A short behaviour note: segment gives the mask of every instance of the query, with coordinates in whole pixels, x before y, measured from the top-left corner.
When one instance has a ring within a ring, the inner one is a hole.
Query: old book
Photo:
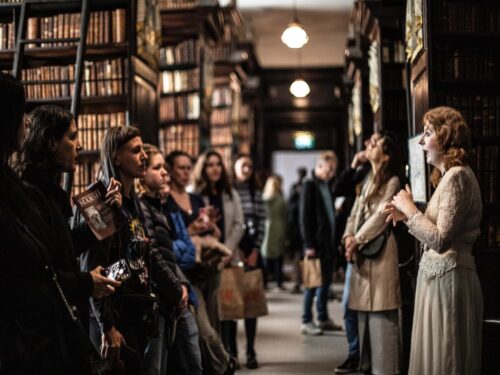
[[[82,214],[90,228],[99,240],[104,239],[114,234],[125,222],[123,214],[120,211],[105,204],[106,189],[104,185],[101,181],[98,181],[93,184],[85,191],[73,197],[73,201],[76,205]]]

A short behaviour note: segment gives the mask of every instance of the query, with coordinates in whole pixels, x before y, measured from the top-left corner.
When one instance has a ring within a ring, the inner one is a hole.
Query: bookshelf
[[[96,179],[99,163],[100,145],[106,130],[112,126],[133,124],[141,128],[143,139],[147,142],[156,142],[158,84],[157,55],[154,51],[154,30],[158,28],[154,3],[148,0],[127,1],[121,0],[102,0],[98,2],[53,0],[49,1],[23,0],[13,11],[13,18],[16,23],[16,46],[10,63],[14,74],[21,79],[25,87],[28,110],[44,104],[55,104],[71,109],[79,128],[83,151],[79,157],[79,163],[73,177],[66,180],[65,187],[77,195]],[[144,42],[145,37],[141,35],[146,29],[149,34],[148,43]],[[0,17],[2,17],[4,5],[0,5]],[[0,65],[4,62],[0,51]]]
[[[483,0],[474,2],[462,1],[449,1],[433,2],[423,0],[422,49],[408,62],[411,69],[410,92],[412,96],[410,119],[410,128],[413,135],[422,130],[421,118],[426,109],[442,105],[452,106],[461,112],[472,131],[474,151],[471,164],[480,185],[483,204],[483,217],[481,225],[481,233],[476,243],[474,252],[477,268],[483,291],[485,308],[483,363],[482,374],[493,374],[497,372],[500,361],[496,356],[490,354],[491,349],[500,345],[500,282],[498,278],[498,266],[500,262],[500,203],[499,199],[500,99],[496,88],[500,82],[499,68],[500,56],[496,47],[500,39],[500,3],[493,1]]]
[[[160,2],[162,30],[162,41],[160,51],[161,88],[159,108],[159,146],[166,154],[176,149],[182,149],[194,157],[210,146],[210,130],[209,126],[214,84],[214,73],[215,61],[214,52],[216,43],[222,39],[224,21],[221,9],[216,2],[202,1],[181,1],[165,0]]]

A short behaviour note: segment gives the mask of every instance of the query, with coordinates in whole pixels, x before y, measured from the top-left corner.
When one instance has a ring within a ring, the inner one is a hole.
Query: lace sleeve
[[[445,252],[450,246],[455,235],[460,232],[469,204],[469,188],[465,171],[462,168],[448,171],[449,176],[445,176],[442,182],[443,186],[439,198],[436,224],[433,222],[422,213],[418,212],[410,217],[407,223],[410,233],[430,248],[440,253]]]

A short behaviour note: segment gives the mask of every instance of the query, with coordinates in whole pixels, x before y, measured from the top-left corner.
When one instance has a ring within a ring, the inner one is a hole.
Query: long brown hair
[[[438,146],[443,155],[445,169],[446,171],[455,166],[463,166],[467,164],[471,149],[471,137],[470,130],[460,112],[451,107],[441,106],[429,110],[423,117],[424,124],[428,123],[434,127],[436,135]],[[442,175],[441,171],[437,168],[434,168],[431,175],[431,181],[434,187],[438,185]]]
[[[381,193],[381,189],[393,176],[400,176],[401,163],[400,158],[400,151],[396,136],[392,132],[385,130],[379,131],[379,133],[384,141],[382,145],[382,152],[389,157],[387,161],[383,163],[380,168],[374,176],[374,186],[366,198],[366,202],[370,202],[375,197]]]
[[[206,167],[208,160],[211,156],[216,156],[221,164],[222,171],[220,179],[215,184],[217,194],[227,193],[232,199],[232,190],[231,183],[222,158],[218,152],[214,150],[209,150],[199,156],[193,170],[193,174],[194,188],[196,192],[202,195],[208,195],[212,193],[211,184],[206,173]]]

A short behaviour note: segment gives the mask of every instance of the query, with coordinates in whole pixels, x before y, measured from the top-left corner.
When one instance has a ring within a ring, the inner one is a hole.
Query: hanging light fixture
[[[301,48],[308,43],[309,39],[307,33],[302,26],[298,19],[297,11],[296,0],[294,0],[293,5],[293,20],[282,33],[281,38],[282,42],[290,48],[295,48],[293,49]]]
[[[298,98],[303,98],[307,96],[310,92],[310,88],[308,84],[304,79],[300,78],[294,80],[290,86],[289,90],[292,95]],[[301,54],[300,49],[297,49],[297,59],[298,63],[299,71],[301,71]]]

